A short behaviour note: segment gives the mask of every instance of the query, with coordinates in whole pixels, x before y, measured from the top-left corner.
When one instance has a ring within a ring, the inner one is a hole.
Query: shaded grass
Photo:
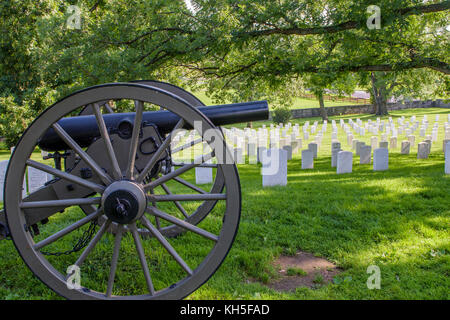
[[[444,157],[440,143],[435,143],[429,159],[417,160],[415,147],[408,156],[398,154],[399,150],[390,151],[389,171],[373,172],[371,165],[360,165],[354,156],[353,174],[337,175],[331,165],[331,130],[330,125],[312,170],[300,170],[300,157],[298,153],[288,165],[288,187],[261,188],[260,165],[238,165],[242,187],[242,216],[239,232],[233,247],[223,265],[207,283],[187,299],[450,299],[450,269],[450,177],[443,172]],[[343,280],[323,286],[319,280],[314,288],[298,288],[295,292],[281,293],[262,285],[275,276],[272,263],[280,254],[293,254],[300,249],[328,259],[345,271],[338,276]],[[57,299],[57,295],[36,279],[23,263],[11,242],[3,240],[0,244],[0,299]],[[145,282],[133,249],[132,239],[126,237],[119,262],[128,266],[117,274],[118,293],[134,293],[143,290]],[[151,240],[144,245],[150,263],[157,256],[163,263],[152,267],[152,275],[156,275],[156,285],[161,286],[183,275],[182,270]],[[104,238],[87,265],[88,283],[103,289],[106,285],[104,279],[109,269],[110,253],[101,250],[111,244],[112,236]],[[195,235],[169,240],[192,265],[198,264],[208,251],[208,242]],[[73,209],[64,214],[55,215],[45,232],[49,234],[83,215],[79,210]],[[378,265],[381,271],[381,290],[369,290],[365,284],[369,276],[366,271],[369,265]],[[221,218],[214,212],[200,225],[209,231],[218,232]],[[392,113],[393,118],[401,115],[447,113],[447,109],[421,110],[413,113],[409,110]],[[59,250],[70,248],[80,232],[56,244],[53,248]],[[64,259],[60,265],[61,271],[76,259],[72,256]],[[350,150],[340,129],[339,138],[344,149]],[[190,182],[194,179],[192,173],[185,176]],[[249,278],[259,280],[261,283],[247,282]],[[438,141],[442,141],[442,126]],[[174,185],[170,185],[176,191],[181,191]],[[370,134],[363,138],[370,141]]]

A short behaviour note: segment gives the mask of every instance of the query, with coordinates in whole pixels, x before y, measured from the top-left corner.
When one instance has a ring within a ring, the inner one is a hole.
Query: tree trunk
[[[382,97],[376,99],[376,111],[377,109],[376,115],[388,115],[387,104],[386,99],[382,99],[384,98]]]
[[[374,99],[375,114],[378,115],[388,115],[387,105],[386,90],[386,86],[384,85],[377,85],[377,81],[375,77],[375,75],[372,71],[371,76],[372,88],[372,92]]]
[[[323,91],[320,91],[317,96],[319,101],[320,108],[321,114],[323,120],[328,120],[327,111],[324,104],[323,93]]]
[[[253,128],[253,126],[252,122],[248,122],[247,124],[247,128]]]

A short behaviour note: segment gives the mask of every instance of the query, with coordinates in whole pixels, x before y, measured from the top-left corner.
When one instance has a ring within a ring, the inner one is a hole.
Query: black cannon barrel
[[[231,124],[263,120],[267,120],[269,116],[268,101],[255,101],[249,102],[210,106],[201,107],[197,108],[217,126]],[[99,128],[94,114],[85,116],[70,117],[61,119],[58,123],[81,147],[86,147],[90,145],[94,139],[100,136]],[[143,123],[151,124],[155,124],[158,128],[161,134],[169,133],[175,126],[181,117],[169,111],[154,111],[143,113]],[[119,133],[123,131],[123,124],[134,124],[135,113],[113,113],[103,115],[104,120],[110,134]],[[55,151],[69,149],[65,143],[51,127],[41,138],[38,144],[41,149],[47,151]],[[185,126],[186,129],[192,129],[188,126]]]

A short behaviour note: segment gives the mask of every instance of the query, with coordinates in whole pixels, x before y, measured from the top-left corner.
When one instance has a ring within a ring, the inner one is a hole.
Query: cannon
[[[0,214],[0,238],[10,238],[27,266],[41,281],[58,294],[69,299],[182,299],[201,287],[218,269],[229,252],[238,230],[241,208],[241,195],[238,171],[219,125],[268,119],[268,102],[260,101],[214,106],[206,106],[192,94],[174,85],[156,81],[134,81],[136,82],[103,84],[79,91],[57,102],[42,113],[23,134],[12,155],[6,174],[4,189],[4,210]],[[53,177],[39,189],[26,195],[23,191],[24,179],[29,168],[47,173]],[[214,178],[210,184],[198,185],[195,181],[194,170],[212,169]],[[36,151],[40,149],[49,153],[42,159],[36,159]]]

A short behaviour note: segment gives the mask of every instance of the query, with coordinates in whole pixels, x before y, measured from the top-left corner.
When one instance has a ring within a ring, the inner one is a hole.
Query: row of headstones
[[[271,150],[279,150],[286,157],[286,161],[292,160],[294,154],[296,154],[302,147],[302,139],[298,138],[295,140],[289,142],[285,139],[278,144],[280,145],[269,144],[269,148],[252,143],[247,144],[247,148],[246,152],[249,158],[249,163],[251,164],[262,163],[264,167],[264,163],[270,162],[271,154],[276,154]],[[213,172],[212,168],[206,167],[196,167],[195,172],[196,184],[208,184],[213,182]],[[244,163],[243,150],[242,148],[234,148],[232,156],[234,161],[238,164]],[[314,142],[312,145],[316,145],[316,158],[317,156],[317,146]],[[287,161],[286,163],[286,173],[287,171]]]
[[[283,186],[287,184],[287,168],[288,154],[286,150],[280,149],[270,149],[263,155],[262,178],[263,187],[280,185]],[[340,150],[340,142],[332,142],[332,167],[336,167],[337,174],[351,173],[353,165],[353,152]],[[386,148],[376,148],[373,153],[373,171],[384,171],[389,169],[389,150]],[[302,169],[312,169],[314,166],[314,159],[317,155],[317,144],[309,144],[309,148],[302,151]],[[364,145],[359,149],[360,160],[360,164],[371,163],[371,151],[372,147]],[[450,174],[450,140],[444,145],[445,163],[444,170],[445,174]],[[277,165],[274,171],[274,164]]]
[[[279,141],[279,148],[282,148],[284,144],[283,140],[288,140],[286,144],[289,144],[289,140],[297,140],[299,135],[298,125],[293,126],[293,132],[292,137],[286,135],[285,129],[283,130],[282,139],[276,134],[274,138],[271,137],[269,144],[269,148],[273,148],[278,147],[276,141]],[[387,140],[389,132],[389,124],[386,127],[386,133],[383,133],[381,137],[382,142],[380,144],[380,148],[388,148],[389,145],[393,149],[397,149],[397,133],[392,132],[393,136],[390,139],[389,144]],[[438,125],[435,123],[432,134],[425,137],[425,141],[430,140],[433,142],[437,140],[437,131]],[[410,133],[415,131],[415,129],[411,130],[407,129],[406,134],[411,147],[415,145],[415,136]],[[315,141],[320,143],[323,133],[326,132],[326,127],[327,123],[325,120],[321,131],[319,131],[315,138]],[[353,138],[353,134],[349,132],[349,128],[342,120],[341,125],[344,125],[350,145]],[[332,134],[332,140],[337,140],[337,129],[336,122],[332,120],[333,131]],[[447,122],[444,127],[445,133],[445,140],[450,139],[450,127]],[[376,148],[378,137],[371,137],[371,145],[374,150]],[[308,135],[305,129],[310,124],[306,123],[303,128],[305,141],[309,139]],[[259,137],[257,146],[267,146],[267,140],[263,140],[261,144],[261,140]],[[311,126],[315,128],[317,125],[317,121]],[[382,121],[380,130],[383,131],[383,123]],[[361,120],[357,119],[357,123],[362,123]],[[437,114],[436,120],[437,122],[439,116]],[[399,119],[399,123],[403,121],[403,119]],[[424,132],[421,132],[421,136],[424,136]],[[350,118],[349,122],[354,123]],[[411,120],[415,120],[414,115]],[[315,129],[310,131],[315,132]],[[290,127],[288,124],[286,128]],[[406,146],[404,142],[401,143]],[[283,126],[277,126],[278,128]],[[406,147],[404,150],[408,150]],[[390,119],[391,123],[392,119]]]
[[[340,119],[340,127],[351,128],[359,132],[361,128],[370,132],[372,132],[371,128],[377,129],[373,132],[378,134],[378,130],[387,134],[391,133],[396,137],[398,132],[407,136],[414,132],[420,125],[420,136],[424,137],[427,129],[428,129],[428,122],[427,115],[424,115],[421,125],[415,116],[411,116],[410,121],[406,120],[404,116],[398,119],[398,128],[395,127],[395,123],[390,116],[389,123],[385,123],[385,121],[377,118],[376,122],[371,120],[364,124],[358,117],[354,123],[353,119],[348,119],[348,126],[343,119]],[[281,123],[275,127],[272,123],[270,126],[271,131],[274,129],[279,131],[282,130],[282,137],[286,137],[287,133],[292,126],[293,133],[299,134],[299,125],[295,124],[293,127],[291,123],[284,126]],[[302,128],[303,133],[316,133],[318,126],[318,121],[315,121],[311,126],[308,120]],[[433,142],[435,138],[439,124],[438,125],[439,115],[436,115],[435,122],[432,132]],[[258,129],[258,135],[262,132],[267,136],[267,130],[264,124],[263,127]],[[328,121],[324,120],[322,128],[319,132],[326,132]],[[337,131],[336,121],[332,120],[333,131]],[[240,129],[232,128],[231,132],[235,133]],[[450,115],[446,115],[448,119],[447,123],[450,123]],[[244,131],[255,131],[255,130],[246,128]]]
[[[417,157],[419,159],[426,159],[431,152],[432,143],[432,139],[426,139],[422,142],[418,143],[417,148],[418,148]],[[408,136],[408,140],[402,141],[401,146],[401,154],[410,154],[411,147],[415,145],[415,136]],[[380,141],[379,148],[383,148],[388,149],[388,148],[395,149],[397,148],[397,137],[391,137],[390,142],[384,141]],[[353,150],[356,150],[356,154],[360,156],[361,148],[363,147],[367,147],[364,142],[354,139],[352,142],[352,146]],[[377,137],[372,137],[370,147],[375,150],[377,143]],[[445,154],[446,146],[447,142],[450,142],[450,139],[444,139],[442,147]]]
[[[413,133],[420,127],[420,136],[424,138],[429,125],[427,115],[424,115],[421,124],[416,118],[416,116],[411,116],[410,121],[406,120],[404,116],[398,119],[398,127],[396,127],[395,123],[390,116],[388,124],[383,120],[381,121],[379,117],[375,123],[371,120],[364,124],[358,117],[355,122],[351,119],[348,120],[349,126],[345,124],[344,120],[341,119],[340,125],[347,131],[351,127],[358,135],[364,136],[366,131],[370,132],[374,134],[378,134],[378,131],[385,132],[389,135],[396,136],[399,134],[403,134],[407,136]],[[433,142],[437,139],[437,133],[439,126],[439,115],[436,115],[432,131]],[[450,123],[450,115],[447,115],[447,124]]]
[[[28,166],[27,174],[25,178],[24,176],[23,189],[22,196],[24,197],[28,194],[32,193],[37,190],[43,186],[49,181],[53,179],[53,176],[49,174],[34,168]],[[4,194],[3,189],[5,178],[6,173],[9,161],[0,161],[0,202],[4,202]]]
[[[235,128],[228,129],[222,128],[229,141],[229,144],[241,149],[246,150],[249,143],[259,146],[263,146],[271,148],[275,147],[279,141],[281,145],[283,139],[290,140],[296,140],[300,135],[300,128],[298,124],[293,125],[289,122],[285,127],[281,123],[275,127],[272,123],[270,126],[270,132],[264,125],[257,130],[246,128],[243,130]],[[379,128],[381,132],[386,131],[381,136],[382,141],[387,141],[388,135],[392,133],[392,138],[397,139],[397,130],[391,117],[388,124],[386,124],[378,118],[376,122],[371,122],[371,120],[362,127],[363,123],[359,118],[355,122],[349,118],[349,125],[345,124],[344,120],[341,119],[341,123],[348,136],[353,136],[352,129],[364,128],[368,127],[371,133],[370,127]],[[402,126],[398,128],[398,131],[405,129],[405,135],[409,137],[416,129],[419,122],[416,121],[417,125],[409,126],[409,120],[404,124],[404,117],[397,120]],[[303,140],[309,140],[309,131],[316,133],[318,122],[317,120],[310,127],[308,120],[303,127]],[[321,130],[318,130],[315,140],[320,139],[322,135],[326,132],[327,122],[325,119]],[[437,141],[437,135],[438,123],[435,123],[432,134],[425,138]],[[332,120],[333,131],[332,136],[333,140],[337,139],[337,128],[336,121]],[[424,115],[423,123],[428,127],[428,121]],[[411,122],[415,122],[415,116],[411,116]],[[421,130],[421,136],[425,136],[425,131]],[[292,135],[287,134],[292,127]],[[194,139],[193,132],[189,136]],[[436,115],[436,122],[439,118],[439,115]],[[447,122],[445,130],[447,130],[448,123]],[[358,130],[356,134],[362,134]]]
[[[336,168],[338,174],[345,173],[352,173],[353,152],[349,151],[345,151],[341,149],[341,143],[337,141],[333,141],[331,147],[331,166]],[[374,150],[373,161],[374,171],[388,170],[388,148],[381,147]],[[302,151],[302,169],[314,169],[314,159],[317,158],[317,144],[311,142],[308,149]],[[361,143],[356,145],[358,148],[356,153],[360,156],[360,164],[371,164],[371,155],[372,147]]]
[[[373,170],[376,171],[388,170],[389,162],[389,153],[388,149],[389,143],[386,141],[380,141],[379,148],[375,148],[376,141],[372,138],[370,146],[361,141],[355,140],[352,140],[352,146],[356,153],[360,158],[360,164],[370,164],[372,156],[372,149],[374,149],[373,158]],[[336,167],[338,174],[352,172],[353,153],[349,151],[343,151],[339,142],[334,141],[332,144],[332,151],[331,166]],[[314,159],[317,158],[319,143],[314,142],[307,145],[308,149],[302,151],[301,169],[314,169]],[[263,162],[263,154],[271,150],[278,150],[274,145],[272,148],[258,147],[256,152],[256,145],[250,144],[247,152],[251,160],[255,155],[258,162]],[[212,183],[212,168],[196,168],[196,182],[199,184]],[[298,152],[302,147],[302,139],[297,139],[296,141],[292,141],[292,145],[285,145],[281,144],[281,149],[285,152],[287,160],[292,160],[292,154]],[[418,159],[423,159],[427,158],[431,151],[432,140],[426,140],[418,144]],[[263,186],[268,185],[277,185],[288,179],[282,174],[277,174],[276,177],[269,177],[265,179],[263,174]],[[401,154],[410,154],[410,145],[415,143],[415,136],[409,136],[409,140],[402,141],[401,150]],[[242,149],[236,148],[234,151],[234,158],[237,163],[243,163]],[[392,137],[390,142],[390,148],[397,148],[397,137]],[[446,149],[446,144],[449,140],[443,140],[444,154]],[[280,154],[272,152],[269,153],[276,155]],[[287,173],[287,162],[286,164],[286,171]],[[285,170],[280,169],[283,173]],[[376,139],[378,137],[371,137]]]
[[[388,122],[390,123],[386,124],[378,118],[376,123],[370,120],[365,124],[359,119],[356,120],[356,124],[351,118],[348,126],[341,118],[341,126],[347,134],[348,143],[350,144],[354,136],[352,130],[352,128],[357,135],[364,136],[366,130],[374,134],[378,134],[378,130],[382,131],[381,139],[386,145],[387,149],[387,140],[389,135],[391,135],[390,141],[393,149],[397,148],[397,140],[398,134],[404,134],[409,140],[411,145],[414,145],[415,136],[412,135],[420,125],[420,136],[425,137],[425,141],[430,140],[433,142],[437,141],[438,137],[439,122],[439,115],[436,115],[435,122],[432,129],[431,135],[426,135],[426,131],[428,128],[428,120],[426,114],[422,120],[422,126],[419,121],[417,121],[415,116],[411,117],[410,122],[405,120],[404,116],[398,119],[398,127],[397,129],[391,117]],[[447,115],[447,121],[444,125],[445,140],[450,139],[450,115]],[[377,141],[377,137],[371,137],[372,143],[371,141],[372,148],[375,148]]]
[[[269,150],[278,148],[286,151],[288,160],[292,159],[292,154],[298,152],[302,147],[302,140],[299,136],[299,127],[297,123],[293,128],[289,122],[284,128],[282,124],[275,126],[270,124],[270,131],[275,130],[275,134],[270,133],[270,141],[268,138],[268,131],[264,126],[257,131],[252,129],[241,130],[236,128],[228,129],[224,129],[225,134],[237,147],[233,149],[235,163],[244,163],[243,153],[245,152],[249,157],[249,162],[254,163],[261,162],[261,154],[267,151],[267,143],[269,146]],[[322,133],[326,132],[327,121],[325,121],[321,129],[315,139],[316,143],[310,143],[307,150],[302,150],[302,168],[313,168],[313,160],[317,155],[317,149],[321,142]],[[349,144],[353,144],[353,149],[357,149],[357,153],[360,157],[360,163],[370,163],[371,159],[371,149],[375,150],[378,141],[378,137],[371,137],[371,146],[367,147],[364,143],[357,140],[352,141],[353,137],[351,133],[347,136]],[[385,125],[383,121],[378,118],[376,123],[378,128],[383,132],[379,148],[384,149],[390,148],[397,149],[397,136],[392,136],[388,143],[387,138],[392,126],[392,133],[395,130],[392,118],[389,119],[389,124]],[[432,136],[427,136],[425,142],[418,145],[418,158],[426,158],[431,150],[431,141],[436,140],[434,131]],[[409,154],[411,146],[415,145],[415,136],[410,134],[417,128],[410,128],[406,127],[407,141],[402,141],[402,146],[401,150],[402,154]],[[208,168],[198,168],[197,182],[202,183],[208,183],[212,182],[212,169]],[[374,170],[387,167],[384,161],[376,161],[374,158]],[[333,132],[332,137],[334,141],[337,137],[337,126],[335,120],[332,120]],[[337,166],[337,152],[332,150],[332,166]],[[304,138],[308,139],[308,133],[309,121],[303,127]],[[315,133],[318,125],[317,120],[310,128],[311,133]],[[379,159],[389,158],[383,156],[386,151],[376,151],[376,155],[380,154]],[[450,133],[446,123],[445,127],[446,139]],[[399,124],[403,126],[405,119],[403,117],[398,120]],[[362,121],[358,118],[355,123],[362,126]],[[292,136],[288,135],[287,132],[292,127]],[[428,122],[425,115],[423,122],[426,126]],[[411,116],[411,123],[415,121],[415,116]],[[341,120],[341,126],[347,126],[342,119]],[[350,118],[349,123],[353,125],[354,123]],[[359,150],[359,148],[365,146],[361,152]],[[437,122],[439,117],[437,114],[436,120]],[[406,121],[407,127],[410,121]],[[337,172],[347,171],[344,169]],[[447,140],[443,140],[445,145]],[[280,138],[280,129],[282,130]],[[375,159],[379,157],[374,155]]]

